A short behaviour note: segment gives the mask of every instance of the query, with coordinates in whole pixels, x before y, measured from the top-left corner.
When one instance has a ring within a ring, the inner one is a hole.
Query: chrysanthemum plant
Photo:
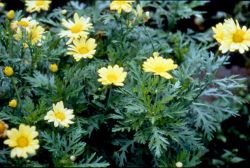
[[[202,13],[192,9],[198,3],[174,2],[151,2],[119,1],[115,2],[97,1],[91,5],[73,1],[69,2],[66,6],[47,11],[50,3],[38,2],[26,2],[27,11],[15,11],[15,18],[11,20],[6,17],[1,17],[0,38],[0,63],[1,67],[0,76],[0,117],[1,123],[0,166],[74,166],[85,167],[130,166],[135,167],[142,166],[173,167],[178,166],[191,167],[200,163],[200,158],[206,151],[206,146],[220,122],[232,115],[236,115],[242,100],[234,94],[238,90],[244,88],[243,80],[235,76],[216,78],[217,70],[227,63],[228,55],[222,55],[219,51],[215,54],[209,50],[217,44],[211,38],[211,31],[202,34],[190,33],[184,33],[180,31],[172,31],[175,25],[170,18],[174,18],[176,22],[191,15],[197,15]],[[169,28],[163,25],[164,15],[168,20]],[[234,47],[232,52],[240,48]],[[225,42],[225,47],[231,47]]]

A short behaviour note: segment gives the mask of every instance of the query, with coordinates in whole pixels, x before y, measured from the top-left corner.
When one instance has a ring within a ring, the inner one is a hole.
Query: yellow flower
[[[67,54],[72,55],[76,61],[78,61],[82,58],[92,58],[96,51],[95,49],[97,45],[96,44],[95,39],[91,38],[87,39],[85,38],[82,38],[74,40],[72,45],[69,45],[68,51]]]
[[[60,126],[65,127],[69,127],[69,124],[73,124],[74,122],[71,120],[75,117],[73,113],[73,110],[71,109],[64,108],[64,105],[62,101],[61,101],[56,104],[53,104],[53,110],[50,110],[46,115],[44,118],[44,120],[48,120],[48,122],[54,122],[54,126],[57,127],[60,125]]]
[[[34,20],[33,21],[31,17],[26,17],[28,18],[22,18],[21,20],[12,22],[11,25],[11,29],[14,30],[18,28],[18,27],[22,27],[27,29],[37,25],[38,23],[38,22]]]
[[[5,75],[9,77],[13,75],[14,73],[14,71],[12,67],[8,66],[6,66],[3,71]]]
[[[9,20],[11,20],[15,18],[15,11],[14,10],[10,10],[6,15]]]
[[[146,72],[152,72],[156,75],[159,75],[167,79],[171,79],[172,77],[173,76],[169,74],[168,71],[176,69],[178,66],[178,65],[173,63],[175,62],[171,59],[166,59],[160,56],[158,52],[154,52],[153,55],[153,57],[148,58],[143,64],[143,70]]]
[[[237,50],[241,53],[245,53],[244,52],[249,50],[250,44],[250,29],[246,29],[248,28],[246,26],[240,27],[240,26],[237,20],[235,21],[232,19],[228,19],[222,24],[220,23],[216,25],[216,26],[213,30],[215,34],[214,37],[220,44],[219,50],[223,52],[221,53],[225,53],[228,51],[233,52]]]
[[[25,0],[25,4],[27,8],[26,7],[26,11],[31,13],[36,11],[39,12],[42,10],[47,11],[49,8],[49,6],[51,2],[50,0]]]
[[[0,120],[0,138],[2,138],[6,137],[7,132],[8,128],[8,126],[4,121]]]
[[[30,41],[31,39],[31,42],[33,45],[38,43],[42,40],[44,36],[43,37],[44,32],[44,28],[38,25],[36,25],[32,27],[28,29],[27,29],[26,33],[27,31],[27,37]],[[21,40],[22,38],[22,29],[20,28],[18,28],[15,35],[14,36],[16,40]]]
[[[38,133],[35,126],[30,127],[30,126],[22,124],[19,125],[19,130],[18,130],[14,128],[8,131],[7,132],[8,139],[4,141],[4,144],[8,145],[9,147],[13,148],[11,151],[11,158],[18,157],[18,158],[22,157],[23,158],[27,158],[28,156],[28,154],[34,155],[39,147],[39,142],[36,138],[38,135]]]
[[[212,27],[213,32],[215,33],[213,37],[220,43],[224,40],[224,27],[222,23],[217,23],[215,27]]]
[[[67,12],[67,10],[63,9],[61,12],[61,14],[65,15]]]
[[[23,47],[24,49],[28,48],[28,44],[27,43],[23,43]]]
[[[29,35],[28,37],[30,38],[33,45],[36,44],[42,40],[44,31],[44,28],[40,26],[35,26],[31,28],[29,32],[28,30],[28,35]]]
[[[89,31],[92,27],[92,23],[90,23],[90,18],[79,17],[79,16],[76,12],[74,15],[74,21],[68,20],[70,21],[65,20],[65,18],[62,22],[62,25],[68,29],[66,30],[61,31],[60,36],[61,37],[68,37],[69,39],[70,40],[66,43],[68,44],[72,42],[72,41],[81,37],[85,37],[86,38],[89,33]]]
[[[15,99],[11,99],[13,100],[9,101],[9,107],[14,108],[18,107],[17,106],[17,101]]]
[[[98,73],[100,78],[97,80],[100,82],[104,85],[110,85],[112,84],[116,86],[121,86],[125,85],[123,83],[127,75],[127,72],[124,72],[123,68],[118,66],[119,65],[115,65],[112,67],[113,66],[104,67],[98,70]]]
[[[132,0],[115,0],[111,2],[110,6],[110,10],[117,10],[119,14],[123,11],[122,10],[128,13],[132,11],[132,7],[131,3],[135,1]]]
[[[50,71],[55,73],[56,72],[58,71],[58,67],[57,64],[53,63],[55,64],[51,64],[50,67]]]

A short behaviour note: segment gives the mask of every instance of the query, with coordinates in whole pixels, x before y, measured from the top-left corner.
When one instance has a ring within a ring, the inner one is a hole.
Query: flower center
[[[36,1],[35,5],[36,3],[36,6],[43,6],[44,5],[44,1]]]
[[[125,5],[129,3],[126,1],[116,1],[118,5]]]
[[[0,122],[0,135],[4,133],[5,129],[5,124],[2,122]]]
[[[57,111],[59,112],[56,112],[54,113],[56,118],[62,121],[65,119],[65,116],[63,112]]]
[[[86,47],[80,47],[78,50],[80,54],[85,54],[89,53],[89,49]]]
[[[73,25],[70,29],[72,33],[79,33],[82,29],[82,25],[78,23],[78,24]]]
[[[160,65],[158,65],[154,68],[155,72],[165,72],[166,70],[166,66]]]
[[[24,27],[28,27],[29,26],[29,22],[28,22],[24,20],[20,20],[19,22],[18,20],[18,25]]]
[[[24,147],[28,146],[29,142],[27,138],[23,136],[20,136],[17,140],[17,146],[20,147]]]
[[[118,77],[117,75],[113,73],[109,73],[108,75],[107,73],[107,79],[112,82],[115,81],[117,81]]]
[[[238,43],[242,42],[244,40],[244,36],[245,32],[242,30],[236,30],[236,32],[234,32],[233,37],[233,42]]]

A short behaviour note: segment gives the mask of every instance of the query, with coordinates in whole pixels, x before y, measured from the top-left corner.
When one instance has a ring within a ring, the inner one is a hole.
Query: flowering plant
[[[9,166],[74,166],[87,167],[128,166],[190,167],[199,164],[199,159],[206,151],[205,144],[213,138],[213,133],[220,122],[232,115],[236,115],[242,101],[234,92],[245,87],[243,83],[244,79],[233,76],[217,79],[216,74],[219,68],[227,63],[228,56],[210,52],[215,42],[205,34],[190,34],[172,30],[179,19],[202,13],[192,9],[197,6],[201,5],[205,2],[156,2],[114,1],[110,2],[96,1],[93,5],[72,1],[65,6],[48,11],[51,1],[39,0],[30,1],[25,0],[26,11],[6,12],[6,16],[1,18],[0,57],[1,70],[0,75],[0,125],[1,144],[0,149],[0,165]],[[219,43],[223,52],[232,51],[238,51],[242,53],[248,50],[249,44],[248,30],[232,20],[227,20],[225,24],[214,27],[215,38]],[[221,33],[225,33],[224,37],[232,35],[231,41],[221,37]],[[164,25],[163,16],[168,18],[168,26]],[[175,11],[173,7],[179,5],[186,10],[179,9]],[[234,40],[233,33],[243,35]]]

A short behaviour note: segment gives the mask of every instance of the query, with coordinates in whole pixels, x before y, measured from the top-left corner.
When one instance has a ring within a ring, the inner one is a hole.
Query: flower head
[[[100,82],[104,85],[110,85],[112,84],[116,86],[121,86],[125,85],[123,83],[127,75],[127,72],[124,72],[123,68],[118,66],[119,65],[115,65],[112,67],[113,66],[104,67],[98,70],[98,73],[100,77],[98,80]]]
[[[76,61],[78,61],[82,58],[92,58],[96,51],[95,49],[97,45],[96,44],[95,39],[91,38],[87,39],[85,38],[82,38],[74,40],[72,45],[69,45],[68,51],[67,54],[72,55]]]
[[[26,158],[28,157],[28,154],[34,155],[39,147],[39,141],[35,138],[38,136],[38,132],[36,130],[35,126],[30,127],[30,126],[22,124],[20,124],[18,130],[14,128],[8,131],[7,130],[7,135],[8,139],[4,141],[4,144],[8,145],[9,147],[13,148],[11,151],[11,156],[12,158],[16,157],[21,158],[19,157]]]
[[[60,36],[63,37],[68,37],[69,39],[70,40],[66,43],[68,44],[72,42],[72,41],[81,37],[85,37],[86,38],[89,33],[89,31],[92,27],[92,23],[90,23],[90,18],[79,17],[79,16],[76,12],[74,15],[74,21],[68,20],[68,21],[64,19],[62,22],[62,25],[68,29],[66,30],[61,31]]]
[[[8,11],[6,15],[9,20],[11,20],[15,18],[15,11],[14,10],[10,10],[9,13]]]
[[[44,28],[38,25],[34,25],[36,26],[30,27],[30,28],[26,30],[27,34],[27,37],[30,41],[31,39],[31,42],[33,45],[38,43],[42,40],[44,36],[43,37],[44,32]],[[18,40],[22,39],[23,33],[22,34],[22,29],[20,28],[18,28],[15,35],[14,36],[16,40]]]
[[[56,73],[58,70],[58,65],[54,63],[55,64],[51,64],[50,67],[50,71],[54,73]]]
[[[6,137],[7,133],[8,126],[4,121],[0,120],[0,138],[2,138]]]
[[[38,12],[39,12],[43,10],[46,11],[49,9],[49,6],[51,2],[50,0],[26,0],[25,2],[26,8],[27,6],[26,11],[30,13],[37,11]]]
[[[160,56],[158,52],[154,52],[153,55],[153,57],[148,58],[143,64],[143,70],[146,72],[152,72],[156,75],[159,75],[167,79],[171,79],[172,77],[172,75],[168,73],[171,70],[177,69],[178,65],[173,63],[175,62],[171,59],[166,59]]]
[[[17,106],[17,101],[15,99],[11,99],[13,100],[9,101],[9,105],[8,106],[12,108],[16,108]]]
[[[18,28],[19,27],[21,27],[27,29],[37,25],[38,23],[38,22],[34,20],[33,21],[31,17],[25,17],[27,18],[23,18],[17,21],[13,21],[11,24],[11,29],[14,30]]]
[[[9,77],[13,75],[14,73],[14,71],[12,67],[8,66],[6,66],[3,71],[6,76]]]
[[[123,11],[126,11],[124,12],[128,13],[132,11],[132,7],[131,3],[135,1],[131,0],[113,0],[110,5],[110,10],[117,10],[119,14]]]
[[[60,126],[65,127],[69,127],[69,124],[71,124],[75,123],[71,120],[75,117],[73,113],[73,110],[71,109],[64,108],[64,105],[62,101],[61,101],[56,104],[53,104],[53,110],[50,110],[43,119],[48,120],[48,122],[54,122],[54,126],[57,127],[60,125]]]
[[[215,33],[213,37],[220,43],[223,41],[224,37],[224,28],[222,23],[217,23],[215,27],[212,27],[213,32]]]
[[[217,26],[212,28],[215,34],[214,37],[220,44],[219,50],[223,51],[221,52],[223,53],[227,53],[225,52],[229,51],[233,52],[237,50],[241,53],[245,53],[244,52],[249,50],[250,44],[250,30],[249,28],[248,30],[246,26],[241,27],[236,19],[236,21],[235,21],[232,19],[226,19],[223,24],[220,23],[216,25]]]

